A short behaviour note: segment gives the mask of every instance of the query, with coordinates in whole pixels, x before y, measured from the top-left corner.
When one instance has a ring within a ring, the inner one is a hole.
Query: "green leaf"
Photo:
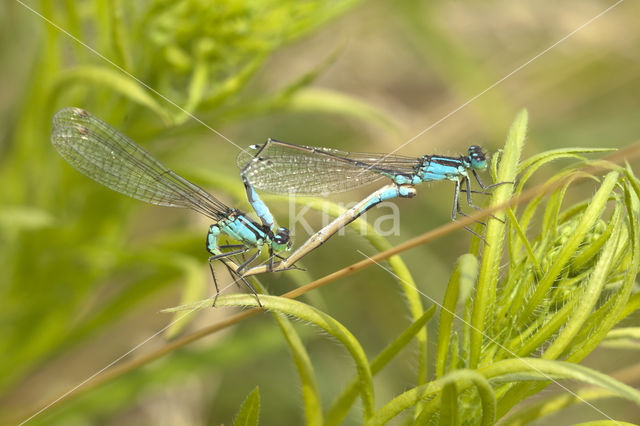
[[[323,113],[336,114],[342,116],[350,116],[379,125],[391,131],[397,131],[397,127],[393,121],[387,115],[368,104],[351,96],[333,90],[317,88],[306,88],[298,91],[289,98],[287,105],[288,110],[300,112]]]
[[[444,426],[453,425],[458,425],[459,421],[458,414],[459,410],[458,399],[458,394],[455,382],[449,382],[444,385],[441,395],[440,425]]]
[[[183,110],[179,111],[175,119],[175,124],[181,124],[190,119],[193,112],[195,112],[203,99],[208,82],[208,63],[203,59],[199,59],[194,68],[188,88],[188,96],[185,104]]]
[[[640,391],[633,388],[606,375],[589,368],[564,361],[546,360],[534,358],[520,358],[500,361],[479,370],[482,375],[493,382],[509,382],[549,380],[576,380],[602,387],[619,396],[629,400],[640,406]]]
[[[12,207],[6,206],[1,208],[0,209],[0,228],[2,228],[6,231],[33,230],[52,226],[54,222],[54,218],[48,211],[26,206],[18,206]]]
[[[90,65],[83,65],[60,73],[56,78],[53,90],[54,94],[63,90],[67,89],[69,85],[82,83],[112,90],[117,93],[135,103],[148,108],[159,116],[165,124],[171,123],[172,121],[170,116],[164,108],[149,94],[149,90],[139,84],[139,82],[120,71],[117,70],[112,67],[106,67]]]
[[[479,363],[484,337],[481,331],[486,329],[485,324],[493,322],[493,316],[490,308],[494,306],[498,274],[502,252],[505,223],[506,216],[505,212],[496,212],[495,215],[499,220],[488,218],[485,236],[486,242],[483,253],[475,296],[472,309],[470,331],[470,353],[469,366],[474,369]],[[526,110],[522,110],[516,117],[509,131],[503,152],[500,159],[500,164],[494,182],[515,182],[520,154],[524,144],[528,120],[528,114]],[[513,185],[503,184],[495,188],[491,200],[491,205],[501,204],[509,200],[513,193]]]
[[[568,407],[581,404],[589,403],[616,396],[613,392],[605,389],[588,387],[590,388],[580,389],[570,394],[564,392],[558,395],[554,395],[535,402],[519,410],[514,410],[509,417],[501,422],[506,426],[520,426],[544,419],[545,417],[553,415]]]
[[[634,194],[625,184],[625,205],[627,212],[629,234],[629,242],[621,238],[620,251],[628,252],[630,247],[628,267],[625,268],[623,282],[615,297],[606,303],[613,302],[610,306],[603,305],[590,319],[592,323],[597,323],[597,327],[591,327],[588,334],[586,329],[582,330],[582,340],[576,344],[577,348],[566,360],[578,362],[588,355],[605,337],[611,328],[622,318],[621,314],[633,290],[640,267],[640,249],[638,227],[638,212],[634,210]]]
[[[371,364],[371,371],[374,376],[390,363],[395,357],[411,340],[415,336],[422,330],[435,312],[435,304],[425,312],[420,318],[415,321],[405,330],[375,358]],[[347,413],[351,407],[358,393],[358,381],[356,377],[335,400],[331,405],[327,413],[326,425],[337,425],[342,424]]]
[[[181,270],[184,276],[184,283],[181,289],[181,304],[185,304],[202,299],[206,293],[209,283],[210,275],[207,268],[203,268],[201,259],[186,256],[176,253],[171,259],[171,263]],[[166,339],[171,339],[180,334],[193,318],[193,314],[176,313],[173,318],[168,329],[166,330],[165,335]]]
[[[640,327],[625,327],[611,330],[607,335],[602,344],[602,345],[610,348],[631,349],[640,350]]]
[[[310,426],[323,425],[322,407],[317,386],[314,369],[308,354],[298,334],[295,330],[290,321],[283,315],[279,313],[272,313],[278,323],[291,351],[301,383],[302,396],[305,408],[306,424]]]
[[[529,169],[533,169],[537,170],[539,167],[547,164],[552,161],[558,160],[564,158],[576,158],[580,160],[585,160],[580,154],[592,154],[616,151],[616,148],[559,148],[557,149],[551,149],[532,156],[521,162],[517,169],[519,174]]]
[[[618,172],[610,172],[590,203],[588,208],[582,216],[580,221],[573,232],[571,237],[556,256],[553,264],[537,285],[534,293],[529,300],[521,319],[524,320],[528,318],[538,306],[551,286],[562,272],[570,258],[575,254],[577,248],[583,241],[586,235],[602,213],[611,194],[617,182]]]
[[[452,338],[453,322],[455,317],[460,295],[460,289],[466,287],[472,287],[477,278],[478,268],[478,262],[475,256],[471,254],[465,254],[459,258],[455,269],[449,281],[441,309],[438,333],[436,360],[436,377],[442,377],[446,370],[447,355],[449,352],[449,346]]]
[[[370,367],[364,351],[355,337],[343,326],[333,318],[315,308],[298,301],[275,296],[261,295],[260,300],[265,309],[285,314],[311,323],[321,328],[342,343],[350,354],[355,362],[359,380],[358,384],[364,410],[365,420],[373,414],[373,385]],[[255,297],[248,295],[235,294],[233,295],[223,295],[218,298],[216,306],[247,306],[258,307]],[[202,301],[164,310],[164,312],[174,312],[210,308],[210,299]]]
[[[578,298],[575,309],[559,334],[545,351],[541,357],[548,359],[555,359],[564,351],[574,337],[583,326],[587,319],[590,315],[600,296],[608,276],[618,240],[616,237],[608,239],[599,259],[597,264],[591,273],[583,292]],[[620,225],[621,209],[617,208],[611,222],[616,224],[613,234],[619,235],[618,229]]]
[[[260,396],[258,387],[256,386],[248,395],[244,401],[237,414],[234,422],[234,426],[257,426],[259,421],[260,405]]]
[[[385,424],[405,410],[417,404],[421,401],[430,399],[439,396],[447,384],[455,383],[459,394],[471,387],[475,387],[481,400],[482,412],[482,418],[481,425],[488,426],[495,423],[496,403],[494,392],[487,378],[475,371],[469,370],[456,370],[441,378],[409,390],[394,398],[379,410],[369,421],[368,426],[381,425]],[[431,415],[434,405],[430,404],[422,411],[416,420],[416,424],[425,424]]]

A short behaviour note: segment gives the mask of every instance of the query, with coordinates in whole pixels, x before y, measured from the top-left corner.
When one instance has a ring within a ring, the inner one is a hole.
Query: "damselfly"
[[[352,207],[344,212],[324,227],[309,238],[285,259],[273,266],[272,271],[279,271],[298,268],[294,264],[328,240],[330,237],[356,219],[370,208],[384,201],[400,197],[413,197],[416,193],[415,188],[409,185],[398,185],[392,183],[384,186],[375,191]],[[263,265],[253,267],[247,270],[244,276],[259,274],[268,271]]]
[[[206,239],[206,248],[210,254],[209,264],[216,289],[214,304],[219,294],[219,290],[212,263],[216,260],[222,261],[229,270],[236,273],[250,290],[258,297],[256,291],[242,276],[243,271],[255,260],[266,245],[269,252],[269,265],[268,270],[272,269],[275,253],[291,249],[291,243],[288,228],[276,228],[273,218],[264,204],[255,193],[249,194],[252,202],[260,216],[262,224],[258,223],[239,210],[229,207],[198,186],[175,173],[126,136],[99,118],[79,108],[64,108],[54,115],[51,142],[59,154],[80,173],[113,190],[142,201],[156,205],[191,209],[213,220]],[[254,254],[239,266],[229,258],[241,255],[255,249]],[[220,245],[218,240],[224,234],[239,243]]]
[[[501,184],[484,185],[477,172],[487,167],[486,156],[480,147],[475,145],[469,147],[467,156],[454,157],[435,155],[426,155],[417,158],[391,154],[365,153],[353,153],[332,149],[290,144],[269,138],[265,144],[251,146],[255,153],[243,152],[238,156],[237,165],[242,168],[242,178],[246,185],[270,192],[304,195],[328,194],[350,190],[386,178],[390,179],[400,187],[408,188],[423,182],[446,180],[455,181],[454,197],[451,217],[454,221],[457,214],[465,215],[460,206],[459,199],[460,192],[465,192],[468,205],[476,209],[480,209],[472,203],[470,175],[474,177],[483,191]],[[399,190],[397,196],[413,196],[416,192],[405,189],[404,193]],[[366,204],[367,210],[377,203]]]

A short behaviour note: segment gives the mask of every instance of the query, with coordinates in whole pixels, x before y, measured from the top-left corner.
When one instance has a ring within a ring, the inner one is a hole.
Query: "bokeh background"
[[[527,107],[530,117],[526,154],[534,154],[550,148],[576,146],[622,148],[640,139],[640,4],[629,1],[423,1],[180,1],[132,2],[78,1],[3,2],[0,6],[0,408],[0,423],[7,423],[56,398],[124,354],[127,360],[155,351],[173,336],[195,330],[233,314],[231,309],[211,309],[155,337],[131,353],[131,349],[166,326],[174,317],[159,310],[212,294],[204,244],[208,222],[195,213],[146,205],[110,191],[75,172],[59,158],[49,143],[50,121],[55,110],[70,105],[85,108],[120,129],[178,172],[204,186],[227,203],[248,210],[235,162],[239,149],[225,138],[243,147],[269,138],[354,151],[390,152],[411,140],[398,153],[415,156],[431,153],[458,155],[475,143],[492,152],[499,148],[517,111]],[[256,386],[260,387],[262,424],[302,424],[304,420],[298,379],[284,339],[268,315],[261,315],[174,352],[107,385],[43,413],[32,422],[52,424],[230,424],[244,398]],[[409,319],[399,287],[391,275],[373,267],[312,293],[305,299],[347,325],[372,357],[407,325]],[[270,292],[277,295],[363,258],[358,252],[375,253],[359,234],[348,230],[303,260],[306,270],[261,276]],[[402,254],[421,291],[439,302],[456,258],[466,251],[472,236],[462,230]],[[388,240],[397,244],[449,221],[452,190],[450,183],[420,185],[416,199],[399,201],[401,232]],[[328,403],[352,374],[352,366],[342,348],[305,324],[296,324],[317,370],[320,390]],[[414,383],[415,354],[409,350],[376,378],[377,400],[386,401]],[[635,352],[601,349],[584,362],[601,371],[612,372],[637,359]],[[286,226],[290,212],[287,202],[267,197],[277,218]],[[114,63],[203,121],[207,127],[117,69]],[[602,409],[633,419],[633,405],[618,401]],[[594,418],[586,408],[574,408],[558,424]],[[336,197],[336,201],[351,202],[368,193],[365,189]],[[106,57],[109,63],[70,38],[70,34]],[[64,34],[28,7],[70,33]],[[309,222],[320,227],[319,216],[309,214]],[[611,10],[579,29],[614,3]],[[298,228],[298,242],[307,236]],[[381,209],[369,218],[389,213]]]

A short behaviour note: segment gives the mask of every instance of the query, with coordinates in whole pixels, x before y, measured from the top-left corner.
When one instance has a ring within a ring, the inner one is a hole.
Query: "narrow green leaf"
[[[580,154],[602,153],[616,151],[616,149],[604,148],[579,148],[561,148],[553,150],[547,150],[541,153],[532,156],[523,161],[519,166],[519,173],[534,171],[542,166],[558,159],[569,158],[575,158],[584,161],[584,158]],[[526,180],[531,173],[522,175],[522,180]]]
[[[459,424],[458,412],[459,408],[458,403],[458,394],[455,382],[450,382],[445,384],[441,392],[440,425],[444,426],[455,425]]]
[[[247,84],[249,80],[260,68],[266,59],[266,54],[260,53],[251,58],[242,68],[222,81],[214,85],[209,91],[208,97],[202,100],[200,104],[201,109],[211,110],[223,104],[229,98],[241,90]],[[262,112],[267,112],[268,108],[263,107],[258,109]],[[244,102],[238,110],[246,110]],[[264,103],[260,102],[261,106]]]
[[[597,329],[589,334],[587,338],[580,343],[577,350],[567,357],[568,361],[578,362],[588,355],[605,337],[611,328],[621,319],[624,308],[628,301],[635,284],[640,267],[640,249],[638,229],[639,218],[637,209],[634,208],[634,193],[625,185],[625,196],[624,200],[627,211],[627,223],[629,231],[629,239],[631,247],[631,256],[628,268],[624,272],[624,277],[622,285],[618,292],[610,309],[606,310],[602,310],[603,316],[599,318]]]
[[[532,358],[520,358],[501,361],[480,369],[479,372],[486,378],[493,381],[509,382],[549,380],[577,380],[604,388],[618,395],[635,403],[640,406],[640,391],[633,388],[606,375],[586,367],[567,362]]]
[[[529,329],[536,331],[530,335],[523,333],[513,338],[510,345],[511,349],[517,356],[522,357],[529,356],[541,346],[566,323],[567,319],[572,313],[577,302],[571,301],[564,306],[553,315],[550,320],[545,320],[543,328],[539,322],[534,322]]]
[[[492,387],[485,377],[477,372],[470,370],[456,370],[439,379],[435,380],[423,385],[416,387],[399,395],[383,406],[367,424],[370,426],[385,424],[405,410],[413,406],[421,401],[436,397],[441,393],[445,385],[451,383],[455,383],[460,394],[471,386],[475,386],[482,402],[483,416],[481,423],[484,426],[488,426],[495,423],[496,401]],[[416,424],[424,424],[427,419],[431,416],[431,409],[436,406],[430,403],[416,419]]]
[[[343,326],[333,318],[315,308],[298,301],[275,296],[261,295],[260,300],[265,309],[285,314],[311,323],[321,328],[342,343],[350,354],[355,362],[359,380],[358,385],[363,405],[365,420],[373,415],[373,388],[372,375],[369,364],[364,351],[355,337]],[[216,307],[229,306],[245,306],[258,307],[257,302],[253,295],[234,294],[220,296],[217,301]],[[198,310],[210,307],[210,299],[190,304],[164,310],[164,312],[174,312],[188,310]]]
[[[293,111],[318,113],[319,112],[335,114],[342,116],[350,116],[376,124],[392,131],[396,131],[397,127],[393,121],[387,115],[368,104],[353,97],[340,92],[325,89],[315,88],[305,88],[298,91],[290,98],[286,108]]]
[[[209,283],[210,275],[207,269],[203,268],[201,260],[191,257],[177,254],[171,258],[171,262],[183,271],[184,278],[184,284],[181,289],[181,304],[186,304],[202,299],[206,293]],[[166,339],[171,339],[181,333],[190,322],[193,314],[176,313],[173,318],[168,329],[166,330],[165,335]]]
[[[578,331],[582,328],[589,315],[590,315],[603,290],[605,282],[611,266],[611,262],[614,255],[618,239],[613,237],[608,239],[596,266],[590,274],[590,278],[576,306],[569,319],[558,336],[554,340],[552,344],[546,349],[542,357],[546,359],[555,359],[564,351]],[[617,208],[617,212],[612,219],[612,222],[616,224],[613,233],[615,236],[620,225],[621,215],[621,210]]]
[[[511,264],[518,264],[519,259],[515,257],[519,251],[517,247],[520,242],[525,248],[527,254],[535,269],[535,273],[538,275],[542,275],[542,271],[539,260],[533,251],[533,249],[525,233],[526,226],[522,227],[515,216],[513,209],[507,209],[508,220],[510,221],[510,225],[515,231],[515,236],[509,239],[510,244],[509,253],[511,260]]]
[[[371,365],[371,372],[374,375],[381,371],[411,340],[415,336],[421,331],[436,311],[434,304],[420,318],[415,321],[406,329],[374,359]],[[348,411],[351,407],[358,393],[358,379],[354,378],[346,388],[335,400],[331,405],[327,413],[326,420],[326,425],[338,425],[342,423]]]
[[[134,102],[149,109],[154,112],[167,124],[172,122],[170,116],[164,108],[150,95],[148,90],[139,85],[139,83],[121,72],[114,69],[100,66],[84,65],[60,73],[55,80],[53,90],[54,94],[63,90],[74,84],[83,83],[109,89]]]
[[[191,118],[191,113],[195,112],[203,99],[204,95],[206,92],[208,81],[208,67],[209,65],[205,58],[199,58],[193,70],[192,76],[189,83],[187,100],[184,106],[184,111],[179,111],[174,121],[178,125],[183,123]]]
[[[472,288],[477,278],[478,268],[478,260],[473,254],[465,254],[459,258],[455,269],[449,281],[441,309],[438,332],[436,359],[436,377],[442,377],[446,370],[447,355],[452,336],[453,322],[456,315],[456,311],[459,299],[459,295],[461,286]],[[463,281],[469,283],[463,285]]]
[[[311,70],[297,77],[292,81],[277,94],[276,97],[281,98],[287,98],[302,89],[308,87],[316,80],[320,77],[323,72],[327,70],[338,58],[344,49],[344,45],[339,45],[320,62],[314,66]]]
[[[485,324],[494,322],[490,310],[494,305],[500,261],[502,255],[503,239],[506,224],[500,221],[506,220],[506,213],[503,211],[494,213],[499,220],[488,218],[485,237],[487,243],[484,247],[476,291],[471,315],[470,340],[470,350],[469,367],[474,368],[478,365],[483,344],[483,333],[486,328]],[[524,144],[528,120],[527,110],[522,110],[516,117],[509,131],[495,180],[495,182],[515,182],[520,155]],[[513,194],[513,185],[504,184],[495,188],[491,201],[491,205],[501,204],[507,201]]]
[[[289,320],[284,315],[277,313],[272,313],[278,323],[291,351],[294,362],[300,379],[306,419],[306,425],[313,426],[318,426],[323,424],[322,407],[317,387],[315,373],[309,356],[298,334]]]
[[[258,387],[256,386],[248,395],[244,401],[237,414],[234,422],[234,426],[256,426],[259,424],[260,402],[260,396]]]
[[[552,265],[544,276],[537,285],[534,293],[529,300],[521,317],[522,321],[528,319],[539,306],[549,289],[564,269],[570,258],[574,255],[577,248],[583,241],[585,236],[602,213],[617,181],[618,176],[618,172],[610,172],[607,176],[599,189],[592,199],[571,237],[555,257]]]
[[[625,327],[621,328],[617,328],[609,331],[606,337],[606,340],[611,340],[611,341],[619,339],[640,339],[640,327]]]
[[[6,231],[16,232],[22,230],[34,230],[52,226],[55,220],[53,216],[48,211],[27,206],[4,206],[0,208],[0,228]]]
[[[539,422],[546,417],[555,414],[568,407],[588,402],[590,403],[602,399],[615,397],[615,394],[608,390],[599,388],[586,388],[578,390],[573,394],[563,393],[551,396],[531,404],[520,410],[516,410],[505,420],[501,422],[504,426],[522,426],[535,421]]]

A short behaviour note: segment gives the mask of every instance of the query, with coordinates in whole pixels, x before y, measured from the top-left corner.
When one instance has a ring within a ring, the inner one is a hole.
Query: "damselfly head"
[[[290,237],[290,232],[287,228],[283,227],[279,227],[276,231],[273,237],[273,249],[276,251],[287,251],[291,249],[292,243]]]
[[[469,147],[468,152],[468,157],[472,168],[476,170],[481,170],[487,167],[487,159],[485,154],[480,146],[473,145]]]

